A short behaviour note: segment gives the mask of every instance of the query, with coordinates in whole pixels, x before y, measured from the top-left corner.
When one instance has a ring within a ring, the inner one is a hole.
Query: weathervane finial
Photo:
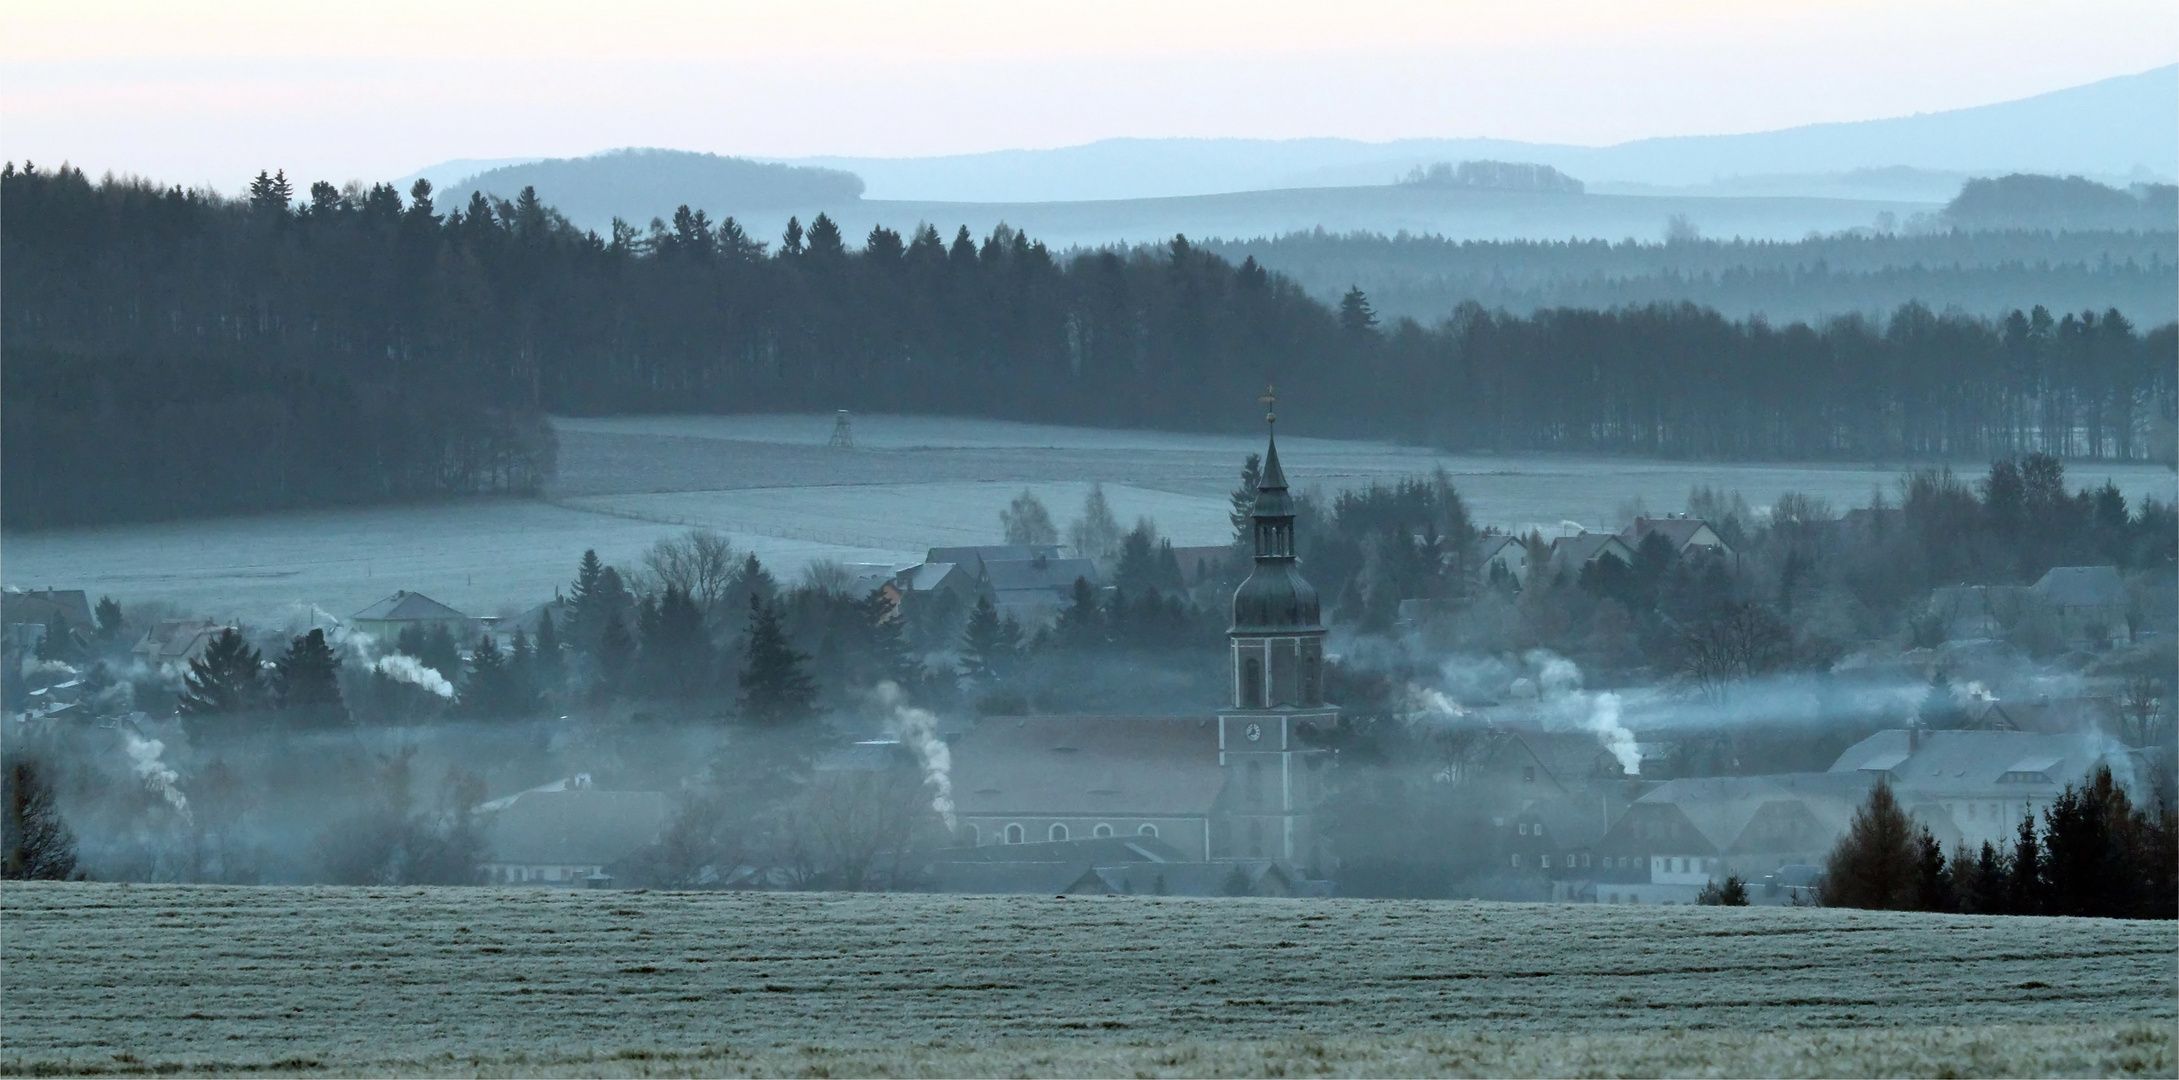
[[[1275,407],[1277,399],[1274,385],[1267,384],[1266,391],[1257,400],[1266,407],[1266,419],[1267,425],[1274,425],[1276,420]]]

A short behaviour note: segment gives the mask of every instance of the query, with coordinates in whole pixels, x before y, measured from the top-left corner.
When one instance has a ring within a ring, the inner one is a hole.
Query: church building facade
[[[1335,723],[1339,710],[1324,701],[1324,638],[1318,594],[1301,574],[1295,551],[1294,508],[1273,437],[1268,446],[1252,513],[1253,567],[1232,598],[1229,706],[1210,717],[987,717],[952,747],[954,795],[961,844],[984,845],[1137,835],[1157,838],[1174,849],[1207,862],[1276,862],[1310,879],[1323,876],[1327,854],[1315,823],[1328,753],[1310,746],[1309,729]]]

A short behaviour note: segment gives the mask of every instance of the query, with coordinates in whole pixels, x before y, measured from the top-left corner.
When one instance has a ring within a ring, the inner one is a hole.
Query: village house
[[[1974,849],[1986,840],[2002,847],[2010,843],[2024,814],[2040,814],[2067,785],[2080,783],[2097,764],[2123,756],[2122,750],[2092,729],[2050,733],[1996,730],[1906,730],[1881,731],[1843,751],[1829,772],[1884,778],[1895,786],[1902,805],[1951,844],[1945,830]]]
[[[413,628],[425,633],[441,626],[458,641],[465,641],[475,636],[481,625],[479,621],[420,593],[402,590],[356,613],[349,620],[353,628],[389,644],[397,640],[403,631]]]
[[[88,641],[95,631],[96,625],[87,595],[83,590],[66,590],[56,589],[30,590],[8,587],[0,595],[0,632],[4,632],[7,648],[26,651],[35,648],[56,620],[79,638]]]
[[[2080,566],[2051,568],[2027,592],[2052,620],[2059,639],[2072,647],[2100,649],[2108,647],[2113,641],[2130,639],[2127,589],[2117,569],[2111,566]]]
[[[570,888],[596,887],[610,882],[614,866],[657,842],[668,816],[667,796],[655,791],[606,791],[593,788],[587,775],[517,794],[480,808],[486,815],[488,857],[480,869],[485,883]]]
[[[1486,582],[1502,575],[1525,588],[1530,570],[1530,552],[1527,544],[1521,538],[1505,534],[1487,533],[1478,539],[1473,564],[1479,577]]]
[[[1682,558],[1706,556],[1731,558],[1733,551],[1708,522],[1683,515],[1673,515],[1662,518],[1639,517],[1618,535],[1630,550],[1638,551],[1646,539],[1653,534],[1662,536],[1671,546],[1674,553]]]
[[[131,655],[155,669],[165,666],[183,667],[200,658],[212,641],[235,625],[207,620],[162,620],[152,624],[131,649]]]
[[[1583,569],[1609,554],[1630,567],[1634,560],[1634,549],[1616,533],[1591,533],[1585,531],[1574,535],[1555,538],[1551,543],[1547,564],[1550,573],[1572,577]]]

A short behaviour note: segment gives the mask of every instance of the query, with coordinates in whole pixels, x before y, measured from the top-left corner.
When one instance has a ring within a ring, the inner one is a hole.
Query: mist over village
[[[1843,39],[1807,32],[1763,86],[1740,53],[1806,12],[1691,16],[1683,36],[1639,12],[1375,11],[1405,42],[1300,6],[1257,28],[1177,22],[1163,53],[1138,43],[1148,12],[1010,12],[987,26],[936,0],[925,14],[751,11],[837,60],[881,38],[1025,73],[1017,116],[964,90],[983,76],[881,62],[827,94],[765,96],[742,44],[585,55],[557,82],[522,67],[582,37],[552,18],[488,55],[525,99],[377,27],[334,50],[361,86],[412,69],[490,107],[332,138],[213,92],[224,65],[340,119],[358,106],[290,62],[331,47],[229,11],[108,32],[100,14],[17,14],[0,190],[0,1070],[12,1073],[551,1075],[2170,1075],[2179,1043],[2179,82],[2168,11],[2106,4],[2144,43],[2095,67],[2019,52],[2066,21],[2023,8],[1951,44],[1917,40],[1846,88]],[[1593,89],[1630,61],[1587,36],[1616,23],[1655,49],[1623,91],[1483,108],[1528,60],[1589,57]],[[170,64],[86,97],[77,73],[137,54]],[[1160,75],[1185,114],[1124,88],[1099,49]],[[1268,63],[1328,95],[1234,89]]]

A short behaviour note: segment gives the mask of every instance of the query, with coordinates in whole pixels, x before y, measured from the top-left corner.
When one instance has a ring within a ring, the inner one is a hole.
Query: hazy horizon
[[[493,5],[392,5],[359,22],[251,1],[170,14],[107,2],[11,11],[0,80],[0,155],[235,190],[261,167],[283,167],[293,176],[373,179],[402,175],[444,160],[579,156],[612,147],[653,145],[760,158],[906,158],[1076,146],[1114,138],[1356,139],[1477,138],[1579,146],[1889,118],[2009,101],[2152,69],[2179,60],[2179,12],[2123,0],[2057,11],[1948,4],[1823,6],[1791,3],[1732,13],[1572,0],[1512,10],[1388,2],[1329,10],[1202,4],[1177,12],[1118,3],[1090,9],[1012,9],[965,2],[907,12],[853,2],[718,11],[668,0],[618,10],[611,23],[573,11],[511,19]],[[2095,53],[2044,47],[2082,27],[2097,27]]]

